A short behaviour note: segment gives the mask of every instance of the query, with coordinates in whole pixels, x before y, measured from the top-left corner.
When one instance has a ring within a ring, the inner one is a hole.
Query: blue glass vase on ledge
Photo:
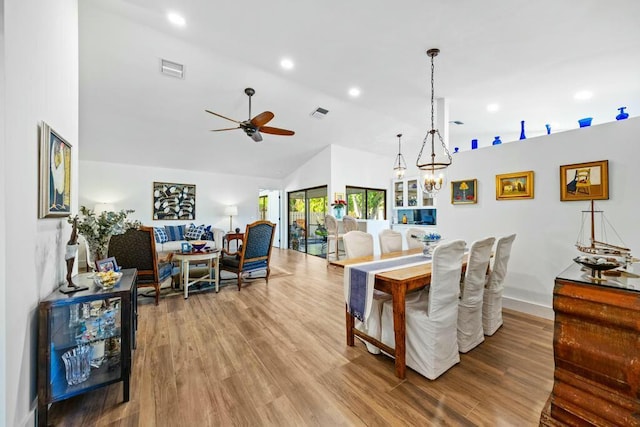
[[[492,145],[498,145],[502,144],[502,142],[500,138],[500,136],[495,136],[495,138],[493,142],[492,141]]]
[[[628,118],[629,116],[629,114],[625,112],[625,109],[628,107],[621,107],[617,109],[621,112],[616,116],[616,120],[623,120]]]
[[[523,119],[521,122],[521,131],[519,139],[522,140],[526,139],[525,132],[525,122]]]

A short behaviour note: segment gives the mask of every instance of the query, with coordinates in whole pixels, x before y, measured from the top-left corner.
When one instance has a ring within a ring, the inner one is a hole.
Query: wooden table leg
[[[347,345],[350,346],[354,346],[354,335],[353,331],[354,325],[354,317],[350,314],[346,305],[345,304],[346,322],[346,329]]]
[[[404,379],[406,375],[406,350],[405,335],[406,331],[405,314],[406,306],[405,308],[406,290],[405,286],[394,286],[392,292],[393,312],[393,316],[395,339],[395,373],[398,378]]]

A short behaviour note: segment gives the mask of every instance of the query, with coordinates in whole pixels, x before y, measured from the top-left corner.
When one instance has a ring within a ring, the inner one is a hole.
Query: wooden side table
[[[223,248],[226,244],[226,248],[229,252],[229,246],[230,242],[235,240],[239,240],[240,242],[236,244],[236,248],[239,248],[240,243],[243,241],[244,237],[244,233],[240,233],[230,232],[224,236]]]

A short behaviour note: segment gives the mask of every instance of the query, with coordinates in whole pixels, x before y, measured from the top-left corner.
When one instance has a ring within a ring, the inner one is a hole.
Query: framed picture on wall
[[[470,180],[454,181],[451,182],[451,203],[455,205],[464,204],[473,204],[477,203],[477,179],[468,179]]]
[[[70,216],[71,211],[71,168],[72,156],[71,145],[59,134],[46,123],[42,122],[40,130],[39,153],[39,218]]]
[[[159,182],[153,182],[153,220],[195,220],[196,216],[196,185]]]
[[[560,166],[560,201],[591,200],[604,200],[609,199],[608,186],[608,160],[597,161]]]
[[[534,199],[534,171],[524,171],[513,173],[496,175],[496,200]]]

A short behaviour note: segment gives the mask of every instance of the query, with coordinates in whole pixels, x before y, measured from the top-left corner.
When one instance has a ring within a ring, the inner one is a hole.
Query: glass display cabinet
[[[124,269],[122,278],[113,288],[105,290],[94,284],[90,274],[82,274],[72,278],[75,284],[89,288],[68,295],[57,290],[39,302],[38,359],[38,426],[47,426],[49,404],[69,398],[123,380],[123,401],[128,402],[131,370],[132,352],[135,347],[135,333],[137,325],[137,314],[136,269]]]
[[[403,207],[404,205],[404,188],[405,182],[403,181],[395,181],[394,184],[394,207]]]

